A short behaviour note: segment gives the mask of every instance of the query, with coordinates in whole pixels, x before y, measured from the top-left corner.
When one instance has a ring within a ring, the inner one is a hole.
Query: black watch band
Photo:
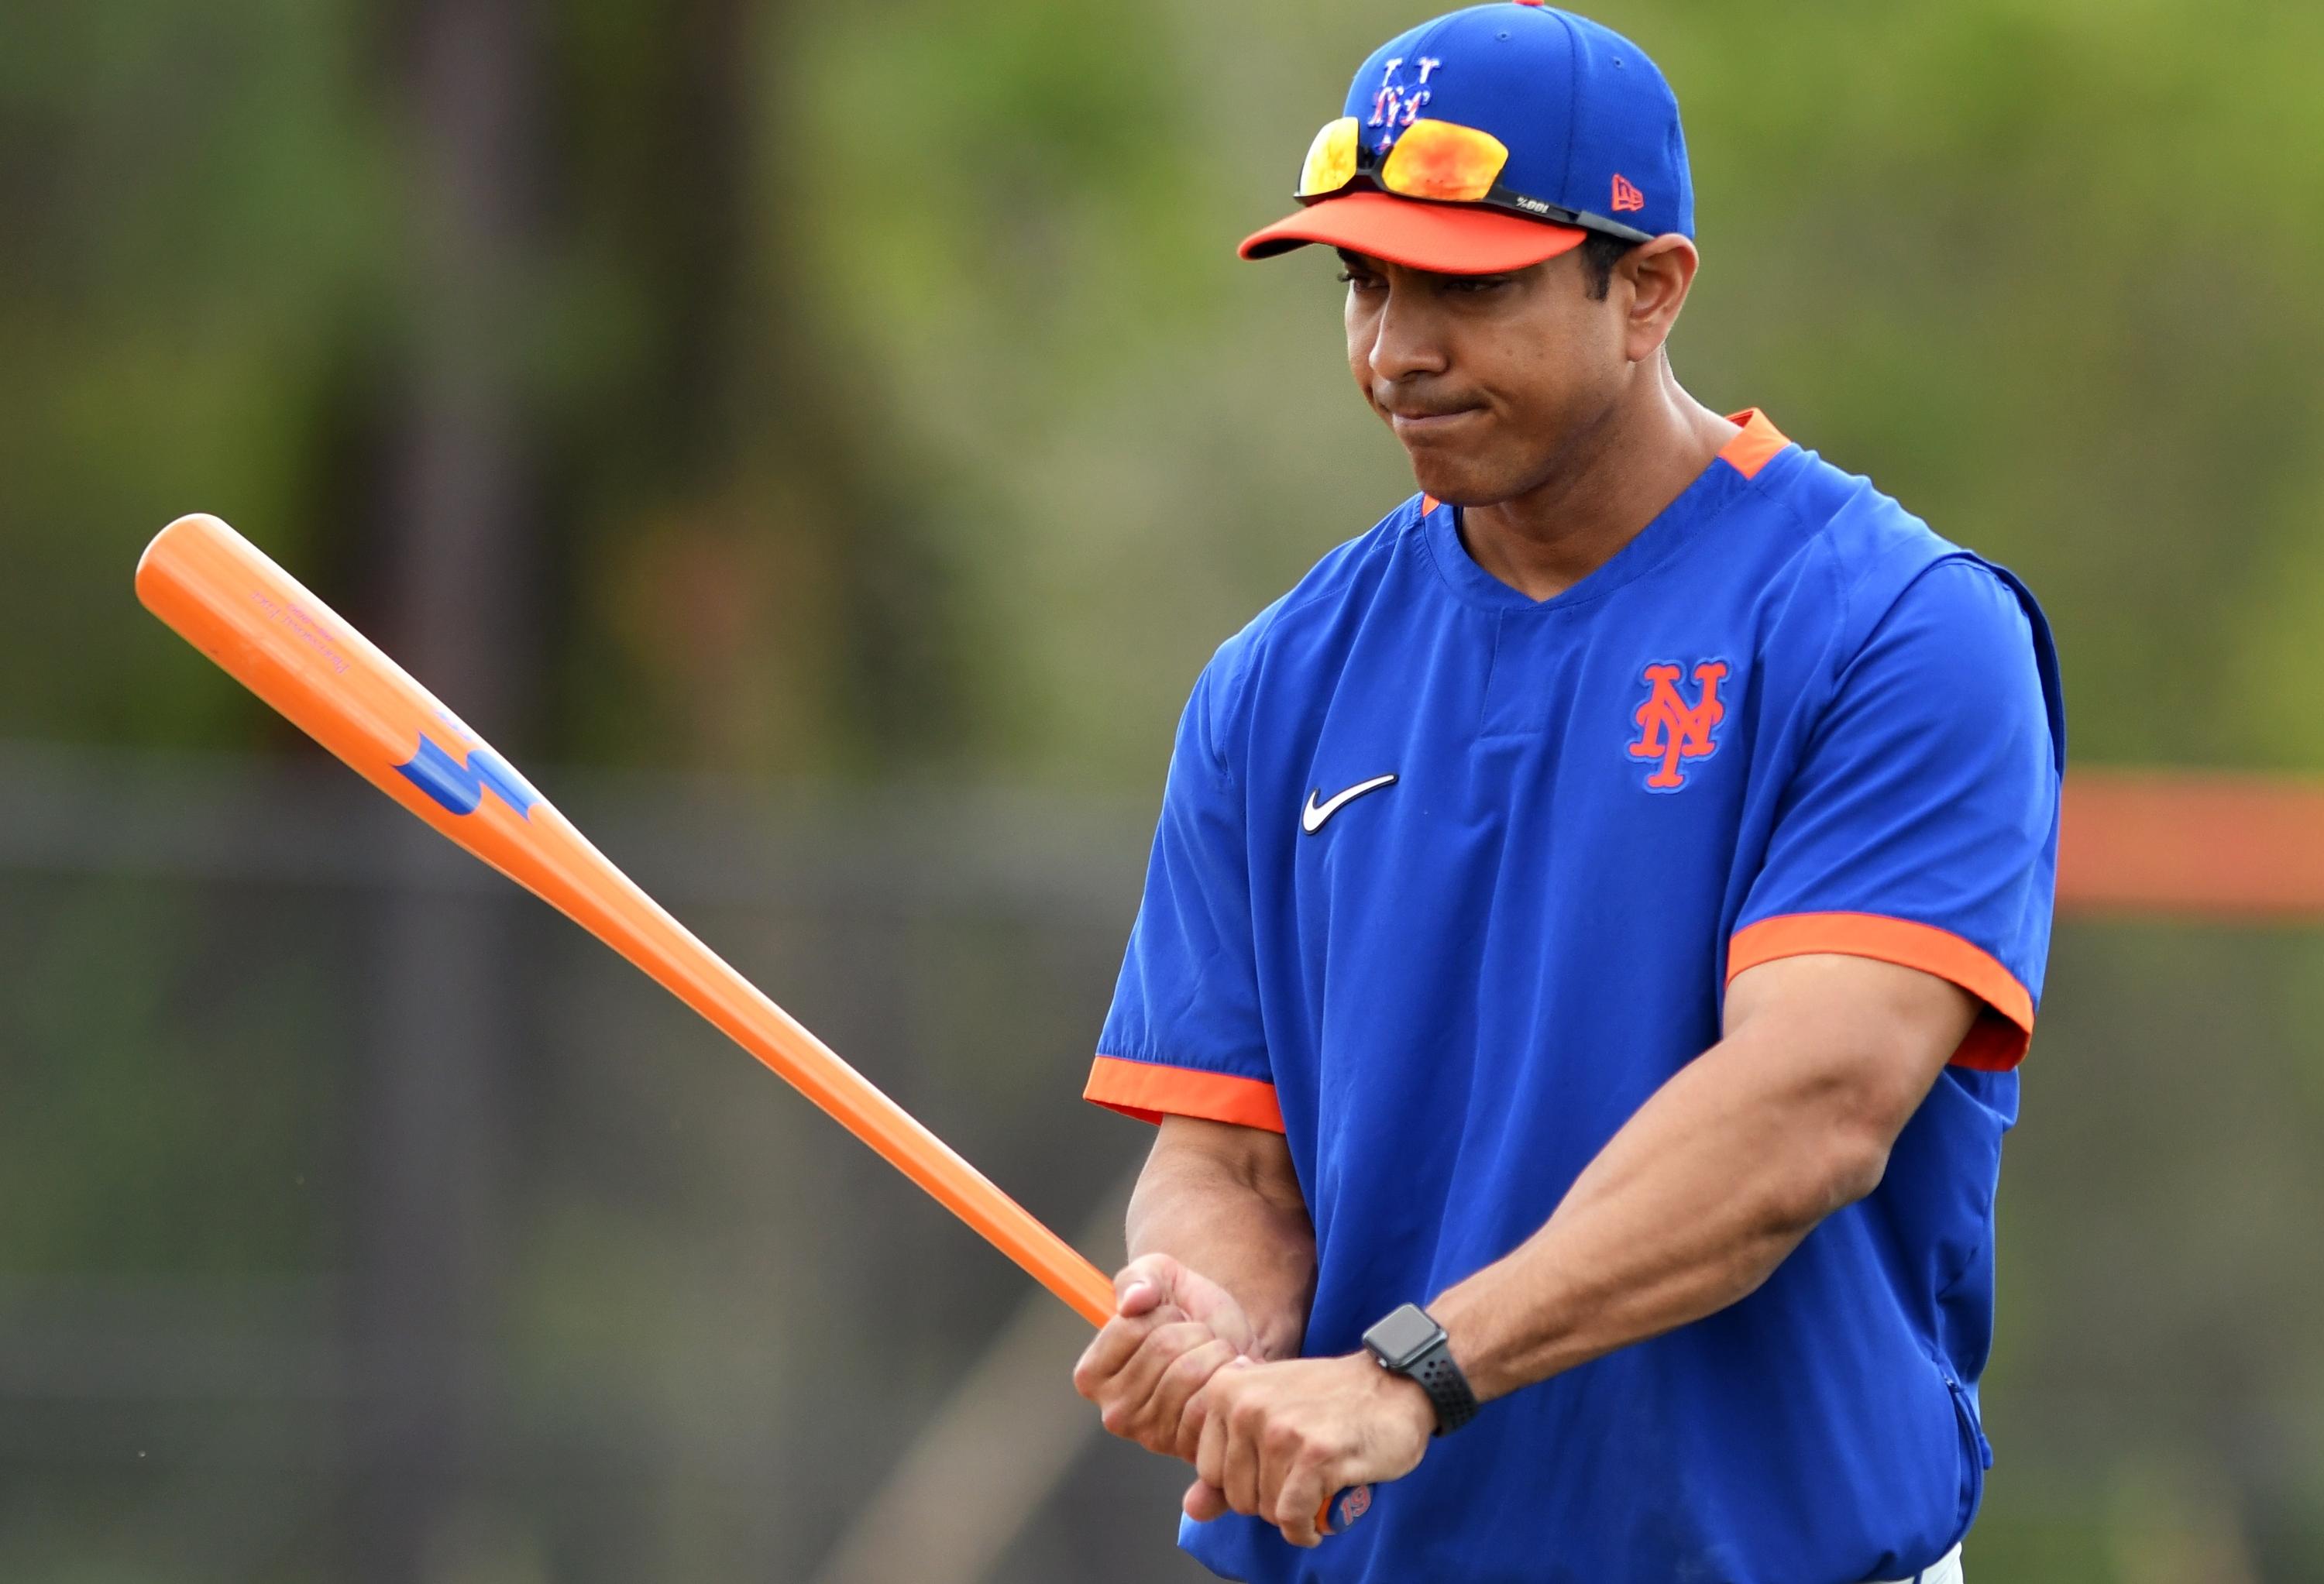
[[[1365,1332],[1362,1343],[1380,1368],[1415,1381],[1428,1395],[1436,1417],[1435,1434],[1441,1436],[1461,1428],[1476,1415],[1480,1405],[1468,1382],[1451,1355],[1448,1336],[1441,1326],[1416,1304],[1406,1303]]]

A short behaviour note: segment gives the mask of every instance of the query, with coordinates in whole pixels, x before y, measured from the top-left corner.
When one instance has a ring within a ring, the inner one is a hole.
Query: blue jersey
[[[1377,1584],[1839,1584],[1908,1576],[1940,1559],[1970,1524],[1989,1460],[1976,1395],[1992,1331],[1994,1190],[2047,954],[2063,736],[2056,665],[2043,619],[2024,586],[1748,413],[1743,434],[1651,524],[1575,587],[1536,603],[1484,572],[1463,549],[1454,509],[1419,496],[1337,551],[1216,653],[1181,720],[1143,900],[1086,1093],[1133,1116],[1180,1113],[1282,1130],[1314,1223],[1319,1269],[1305,1351],[1342,1355],[1397,1303],[1427,1301],[1525,1241],[1638,1106],[1719,1036],[1725,982],[1756,962],[1812,952],[1873,956],[1945,977],[1979,998],[1980,1018],[1896,1145],[1879,1188],[1818,1226],[1757,1292],[1719,1313],[1501,1398],[1375,1498],[1362,1520],[1309,1552],[1244,1516],[1181,1527],[1185,1548],[1230,1579]]]

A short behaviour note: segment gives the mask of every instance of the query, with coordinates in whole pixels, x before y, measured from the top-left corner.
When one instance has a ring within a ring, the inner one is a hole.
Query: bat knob
[[[1317,1526],[1319,1532],[1328,1535],[1344,1529],[1368,1512],[1371,1503],[1371,1488],[1368,1483],[1350,1487],[1326,1501],[1318,1515]]]

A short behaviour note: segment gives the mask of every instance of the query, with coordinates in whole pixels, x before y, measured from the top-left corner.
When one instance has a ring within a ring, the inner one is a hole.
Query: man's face
[[[1592,299],[1579,248],[1537,265],[1505,275],[1456,276],[1425,272],[1341,250],[1347,290],[1345,320],[1351,371],[1367,400],[1406,447],[1418,486],[1440,499],[1467,506],[1490,505],[1520,495],[1552,474],[1565,447],[1614,404],[1628,359],[1621,291]]]

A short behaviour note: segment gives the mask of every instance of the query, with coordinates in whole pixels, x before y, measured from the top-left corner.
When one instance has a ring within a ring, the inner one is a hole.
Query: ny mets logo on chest
[[[1649,689],[1647,699],[1633,712],[1639,736],[1627,746],[1632,760],[1659,761],[1644,784],[1650,792],[1672,792],[1685,786],[1684,761],[1707,758],[1718,751],[1718,731],[1726,711],[1720,698],[1720,685],[1729,673],[1727,662],[1713,659],[1697,663],[1692,675],[1697,695],[1690,705],[1683,695],[1682,667],[1666,661],[1646,665],[1640,679]]]

